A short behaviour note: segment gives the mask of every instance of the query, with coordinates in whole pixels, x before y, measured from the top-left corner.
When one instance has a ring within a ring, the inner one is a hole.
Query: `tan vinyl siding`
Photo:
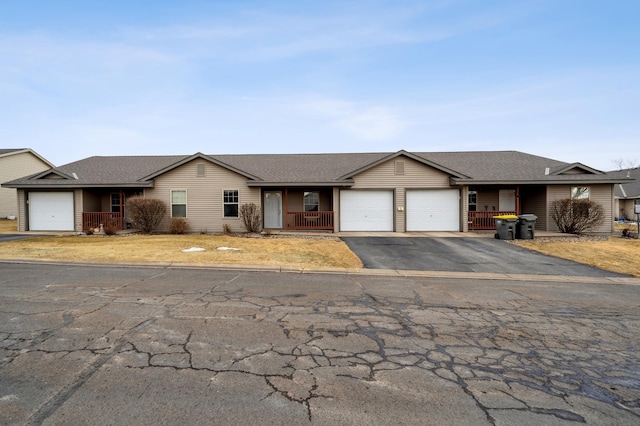
[[[350,189],[391,189],[395,190],[394,210],[400,207],[406,210],[406,189],[451,188],[449,175],[412,159],[407,157],[399,157],[385,162],[354,176],[354,184]],[[394,226],[396,232],[406,232],[406,219],[405,212],[394,211]],[[404,162],[404,174],[397,174],[396,164],[399,160]],[[339,211],[339,204],[335,204],[334,211]],[[335,223],[339,223],[339,218],[335,217]]]
[[[589,231],[596,233],[611,233],[613,229],[613,216],[612,212],[613,208],[613,198],[612,193],[613,189],[613,185],[609,184],[593,185],[587,185],[581,184],[578,186],[587,186],[590,188],[589,193],[589,199],[596,202],[600,203],[603,207],[605,211],[605,218],[603,224],[596,229]],[[569,198],[571,195],[571,190],[572,186],[568,185],[560,185],[556,186],[548,186],[547,211],[550,211],[551,203],[555,200]],[[547,219],[547,230],[557,232],[558,228],[550,215]]]
[[[198,176],[197,164],[202,164],[201,159],[183,165],[167,173],[156,178],[154,188],[145,190],[145,196],[162,199],[167,205],[168,213],[161,225],[160,232],[168,232],[171,209],[171,190],[187,190],[187,220],[190,227],[190,232],[198,233],[199,232],[218,233],[222,232],[224,224],[228,224],[233,232],[244,232],[245,230],[239,218],[223,218],[223,190],[238,190],[239,205],[253,203],[260,206],[260,190],[256,188],[250,188],[246,186],[247,178],[243,176],[212,163],[205,163],[205,176]]]
[[[18,216],[17,215],[18,223],[18,232],[22,232],[26,231],[26,213],[27,209],[26,198],[26,192],[20,188],[17,192],[18,205],[20,206]]]
[[[477,191],[477,211],[499,211],[499,190],[496,189],[491,191],[483,190]]]
[[[520,191],[521,207],[521,214],[533,214],[537,216],[536,226],[535,229],[540,230],[545,230],[547,219],[546,196],[547,192],[546,187],[538,186],[536,187],[521,187]]]
[[[49,169],[49,165],[44,162],[29,152],[22,153],[0,157],[0,183],[4,183]],[[17,193],[15,188],[0,188],[0,219],[10,215],[17,216],[18,214]]]
[[[82,231],[82,221],[83,189],[77,189],[73,191],[74,193],[74,205],[75,231]]]

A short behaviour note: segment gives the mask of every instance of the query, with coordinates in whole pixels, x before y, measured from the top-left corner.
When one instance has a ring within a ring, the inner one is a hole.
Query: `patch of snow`
[[[238,248],[236,248],[221,246],[223,247],[218,247],[217,250],[225,251],[226,250],[240,251],[242,249]]]
[[[185,253],[194,252],[202,252],[206,251],[206,249],[197,247],[192,247],[188,249],[184,249],[181,251]]]

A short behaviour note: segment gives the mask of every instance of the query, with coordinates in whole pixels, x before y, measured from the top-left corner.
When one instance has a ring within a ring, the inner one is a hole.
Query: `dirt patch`
[[[58,237],[38,237],[25,240],[7,242],[0,245],[0,259],[27,259],[61,261],[79,261],[97,263],[161,263],[203,265],[219,264],[226,265],[261,265],[320,269],[321,268],[360,268],[362,264],[343,242],[336,239],[304,238],[247,238],[243,236],[175,235],[89,236],[82,235]],[[205,249],[203,251],[182,252],[193,247]],[[219,250],[220,246],[238,250]]]

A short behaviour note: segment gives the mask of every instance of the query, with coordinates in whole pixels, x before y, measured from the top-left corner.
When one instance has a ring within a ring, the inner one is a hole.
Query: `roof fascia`
[[[3,187],[21,189],[40,189],[44,190],[67,189],[80,189],[103,188],[154,188],[154,182],[142,182],[123,184],[88,184],[68,183],[66,182],[62,184],[48,185],[39,184],[35,183],[31,184],[17,184],[5,183],[1,185]]]
[[[524,181],[512,180],[485,180],[463,179],[456,179],[452,178],[450,180],[452,184],[457,185],[535,185],[572,185],[581,184],[585,185],[592,184],[614,184],[622,182],[630,182],[633,180],[623,179],[610,179],[603,178],[583,180],[552,179],[546,180],[528,180]]]
[[[51,174],[54,174],[68,180],[76,180],[78,179],[73,176],[68,174],[60,171],[61,170],[55,169],[49,169],[32,176],[32,177],[28,178],[31,180],[36,179],[42,179],[42,178]]]
[[[353,179],[346,179],[341,181],[319,182],[277,182],[255,181],[248,181],[247,184],[248,187],[314,187],[348,187],[353,186],[354,182]]]
[[[196,159],[201,159],[207,161],[234,172],[253,180],[260,180],[260,178],[256,176],[250,174],[204,154],[199,152],[198,152],[179,161],[169,166],[168,166],[140,179],[140,181],[144,181],[151,180],[157,177]]]
[[[349,178],[351,178],[356,175],[400,156],[405,156],[416,161],[441,171],[457,178],[468,178],[468,177],[438,164],[404,150],[401,150],[388,155],[367,165],[338,178],[337,180],[343,180]]]
[[[7,157],[24,153],[30,153],[49,166],[49,167],[54,168],[55,166],[54,164],[50,162],[30,148],[26,148],[24,149],[20,149],[3,154],[0,154],[0,157]]]
[[[562,167],[560,169],[553,171],[555,172],[550,173],[550,175],[559,175],[569,170],[576,168],[578,168],[588,172],[591,173],[600,175],[601,174],[605,174],[605,173],[599,170],[592,168],[581,163],[573,163]]]

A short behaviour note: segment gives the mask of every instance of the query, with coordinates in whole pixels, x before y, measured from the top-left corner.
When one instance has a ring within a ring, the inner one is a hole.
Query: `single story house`
[[[17,148],[15,149],[0,149],[0,183],[10,181],[28,175],[40,172],[54,167],[54,165],[29,148]],[[0,218],[15,217],[18,215],[18,203],[17,192],[15,188],[8,187],[0,188]]]
[[[614,186],[614,215],[616,219],[633,220],[637,219],[635,212],[636,205],[640,205],[640,167],[610,172],[607,174],[615,178],[632,179],[629,183],[619,183]]]
[[[220,233],[225,225],[235,232],[245,231],[238,213],[241,205],[252,202],[261,208],[264,228],[268,230],[304,230],[400,232],[461,231],[494,229],[493,215],[531,213],[538,217],[535,229],[552,231],[557,229],[548,212],[553,200],[572,197],[588,198],[603,204],[607,220],[596,232],[609,233],[613,231],[614,207],[614,185],[630,180],[612,176],[579,163],[572,164],[515,151],[413,153],[402,150],[394,153],[271,154],[241,155],[125,156],[92,157],[8,182],[2,186],[19,190],[19,230],[42,231],[46,230],[81,231],[109,221],[121,228],[127,227],[126,198],[137,195],[162,199],[168,204],[169,216],[185,217],[192,232]],[[168,217],[161,226],[161,231],[168,231]]]

